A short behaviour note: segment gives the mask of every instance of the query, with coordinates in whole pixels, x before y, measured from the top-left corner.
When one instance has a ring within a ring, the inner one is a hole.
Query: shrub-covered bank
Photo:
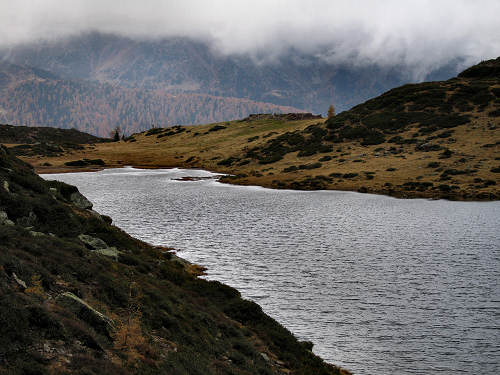
[[[91,209],[91,204],[72,186],[57,182],[48,182],[35,175],[30,166],[11,155],[4,147],[0,148],[0,373],[11,374],[217,374],[338,374],[344,371],[325,363],[311,352],[311,344],[297,341],[287,330],[262,312],[259,306],[240,297],[238,291],[223,284],[197,278],[200,269],[175,256],[170,249],[150,246],[129,236],[111,224],[111,218],[100,215]]]

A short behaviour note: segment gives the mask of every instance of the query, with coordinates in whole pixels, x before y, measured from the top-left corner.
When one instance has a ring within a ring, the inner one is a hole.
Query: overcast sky
[[[91,30],[121,34],[137,38],[184,36],[206,40],[220,52],[228,54],[250,53],[265,58],[274,58],[289,47],[320,56],[332,62],[345,62],[357,64],[376,63],[382,65],[403,64],[424,71],[438,67],[457,57],[465,58],[466,65],[500,55],[500,0],[380,0],[375,1],[297,0],[60,0],[0,0],[0,45],[6,46],[40,39],[64,37]]]

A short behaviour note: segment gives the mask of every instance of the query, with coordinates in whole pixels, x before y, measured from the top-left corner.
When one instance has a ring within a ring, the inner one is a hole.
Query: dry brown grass
[[[136,142],[105,143],[88,146],[82,151],[72,151],[60,157],[24,158],[36,167],[37,171],[45,173],[80,170],[95,170],[99,167],[76,168],[64,166],[64,162],[86,158],[93,159],[102,158],[108,168],[129,165],[146,168],[173,167],[198,168],[244,176],[232,179],[231,183],[277,187],[290,187],[294,182],[306,180],[321,175],[357,173],[355,178],[334,177],[332,181],[324,183],[320,187],[326,189],[362,191],[406,197],[449,197],[455,199],[492,199],[491,194],[500,197],[500,174],[491,172],[492,168],[500,166],[500,145],[489,147],[482,146],[500,141],[500,126],[498,118],[494,119],[479,115],[471,123],[453,128],[452,137],[435,141],[454,152],[449,159],[439,159],[440,151],[423,152],[415,150],[415,145],[398,145],[387,143],[371,146],[363,146],[358,142],[347,142],[335,144],[333,153],[315,155],[307,157],[298,157],[296,152],[287,154],[283,159],[273,164],[262,165],[253,160],[248,165],[227,167],[216,164],[227,157],[244,155],[248,148],[264,144],[273,137],[288,131],[301,130],[319,120],[292,121],[262,120],[249,122],[241,121],[221,123],[226,129],[208,132],[215,124],[188,127],[185,132],[160,138],[155,135],[135,134]],[[457,193],[451,196],[436,189],[424,192],[408,191],[397,186],[411,181],[430,182],[436,186],[444,184],[458,186]],[[322,163],[322,168],[284,173],[283,169],[288,166],[315,163],[324,155],[331,155],[333,159]],[[449,181],[440,180],[441,172],[446,169],[477,170],[472,174],[454,175]],[[473,181],[477,179],[496,181],[496,185],[484,186]],[[410,138],[417,128],[412,128],[400,134],[403,138]],[[440,169],[426,167],[432,161],[440,162]],[[397,155],[386,152],[391,146],[401,150]],[[372,179],[366,179],[366,172],[375,172]],[[273,132],[277,134],[263,138]],[[374,151],[383,147],[385,151]],[[42,166],[48,162],[52,166]]]

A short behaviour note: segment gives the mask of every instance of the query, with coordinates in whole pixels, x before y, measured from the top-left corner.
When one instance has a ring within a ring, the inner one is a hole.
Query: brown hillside
[[[110,84],[78,80],[68,80],[59,78],[51,73],[37,69],[0,62],[0,123],[34,126],[50,126],[62,128],[74,128],[92,134],[106,137],[112,129],[118,125],[128,134],[150,128],[152,124],[156,126],[166,126],[176,124],[196,124],[241,118],[256,112],[271,112],[275,113],[298,112],[296,108],[238,98],[189,93],[171,94],[161,89],[125,88]]]
[[[465,200],[496,199],[500,198],[500,77],[498,73],[499,58],[478,65],[467,70],[458,77],[447,81],[424,83],[399,87],[327,120],[309,119],[290,121],[284,116],[268,115],[230,122],[192,127],[159,128],[135,135],[124,142],[103,144],[59,158],[45,159],[27,159],[43,171],[58,170],[68,161],[86,158],[102,158],[108,166],[131,165],[150,167],[169,166],[197,167],[234,174],[224,180],[232,183],[261,185],[275,188],[352,190],[408,197],[444,198]],[[48,161],[53,166],[41,168],[41,164]]]

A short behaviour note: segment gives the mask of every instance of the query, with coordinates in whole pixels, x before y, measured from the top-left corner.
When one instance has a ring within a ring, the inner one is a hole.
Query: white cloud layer
[[[348,0],[344,1],[328,0],[91,0],[0,0],[0,46],[7,46],[44,39],[64,37],[91,30],[118,34],[138,38],[159,38],[173,36],[184,36],[209,41],[218,52],[229,54],[249,54],[271,59],[289,48],[294,48],[302,52],[321,56],[332,62],[344,62],[358,64],[376,63],[383,66],[401,64],[411,67],[418,75],[418,70],[427,71],[441,66],[455,58],[463,58],[465,65],[500,55],[500,0]]]

